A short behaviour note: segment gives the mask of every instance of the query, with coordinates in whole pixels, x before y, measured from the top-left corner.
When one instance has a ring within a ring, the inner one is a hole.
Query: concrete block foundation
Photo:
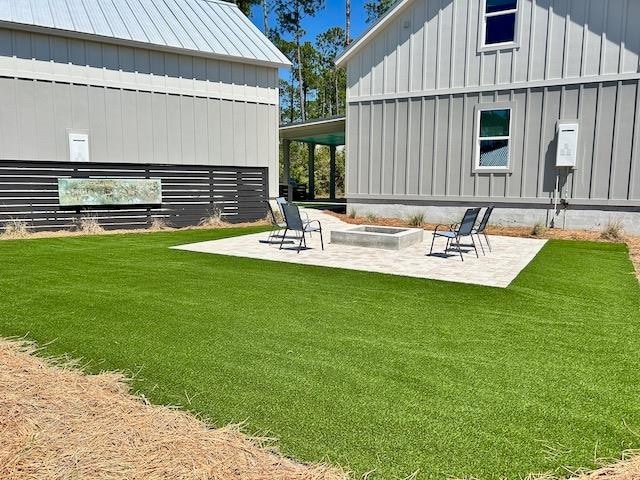
[[[546,205],[515,205],[511,204],[503,205],[497,203],[490,222],[491,225],[531,227],[538,223],[550,227],[569,229],[580,229],[597,231],[602,230],[611,223],[619,223],[627,234],[640,235],[640,207],[620,209],[571,206],[565,209],[560,210],[554,219],[554,210],[552,206]],[[355,211],[358,216],[372,215],[381,217],[402,218],[408,218],[413,215],[424,214],[425,220],[430,223],[442,223],[446,224],[458,222],[467,208],[478,206],[486,206],[486,204],[465,204],[458,202],[447,204],[430,205],[426,204],[376,203],[366,203],[359,201],[348,201],[347,212]]]

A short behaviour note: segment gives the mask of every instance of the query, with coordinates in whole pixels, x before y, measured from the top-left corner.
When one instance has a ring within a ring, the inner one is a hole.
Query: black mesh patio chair
[[[284,219],[284,214],[282,208],[283,205],[287,203],[288,203],[285,197],[277,197],[275,200],[280,210],[280,212]]]
[[[491,253],[492,249],[488,237],[486,233],[486,228],[493,210],[494,210],[494,205],[491,205],[486,208],[483,216],[478,226],[472,230],[472,235],[476,235],[484,255],[485,253],[484,248],[481,240],[480,235],[483,235],[486,241],[488,248]]]
[[[475,243],[472,233],[480,211],[480,208],[471,208],[466,211],[460,224],[456,227],[449,227],[449,230],[438,230],[443,225],[437,225],[433,233],[433,237],[429,255],[432,255],[434,244],[436,237],[442,237],[447,239],[447,244],[445,250],[445,255],[453,246],[459,253],[462,261],[464,261],[460,240],[462,237],[469,237],[471,240],[471,246],[473,247],[477,257],[479,258],[478,252]]]
[[[267,202],[269,220],[271,221],[272,227],[266,240],[259,240],[260,243],[272,244],[281,242],[279,232],[286,227],[285,222],[279,220],[270,203],[271,202]],[[282,215],[282,203],[286,203],[286,201],[283,197],[279,197],[275,199],[279,207],[280,212]],[[291,240],[285,243],[293,243]]]
[[[284,216],[283,205],[289,203],[285,197],[277,197],[276,200],[280,210],[281,215],[282,213],[282,217],[284,220]],[[308,213],[304,212],[300,212],[302,217],[303,214],[304,216],[303,221],[307,223],[310,221],[308,214]]]
[[[312,232],[319,232],[320,236],[322,250],[324,250],[322,231],[322,227],[320,221],[316,220],[310,221],[303,221],[298,206],[290,203],[286,203],[282,205],[285,222],[286,224],[284,233],[280,245],[281,250],[287,233],[290,231],[299,234],[299,243],[297,249],[298,254],[302,248],[307,248],[306,239],[306,234],[310,234]]]

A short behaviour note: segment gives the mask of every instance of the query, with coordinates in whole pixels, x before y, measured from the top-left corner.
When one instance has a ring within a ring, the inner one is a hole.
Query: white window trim
[[[516,7],[517,8],[498,12],[486,13],[486,0],[480,0],[480,6],[481,8],[479,18],[478,45],[478,52],[486,52],[519,48],[520,44],[520,26],[521,8],[522,0],[516,0]],[[515,41],[492,44],[486,44],[486,18],[488,17],[504,15],[514,13],[515,13],[514,40]]]
[[[474,148],[472,173],[512,173],[512,168],[513,140],[514,136],[513,127],[513,121],[515,113],[515,102],[497,102],[488,104],[478,104],[475,109]],[[486,111],[491,111],[494,110],[510,110],[509,123],[509,136],[480,137],[480,122],[481,112]],[[480,166],[480,140],[508,140],[508,163],[505,167],[489,166]]]

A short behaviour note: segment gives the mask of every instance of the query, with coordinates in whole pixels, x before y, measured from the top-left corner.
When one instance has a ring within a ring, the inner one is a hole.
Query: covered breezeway
[[[308,200],[315,200],[315,159],[316,145],[328,146],[330,155],[329,174],[329,200],[336,200],[336,148],[345,145],[345,116],[321,119],[284,125],[279,127],[280,142],[283,153],[283,172],[281,183],[287,185],[287,197],[289,201],[293,200],[293,190],[291,184],[291,141],[306,143],[308,148],[308,163],[307,168],[309,180],[308,185]]]

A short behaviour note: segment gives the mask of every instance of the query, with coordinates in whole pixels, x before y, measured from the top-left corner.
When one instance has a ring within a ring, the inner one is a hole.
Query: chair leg
[[[460,241],[459,237],[457,235],[455,239],[456,241],[457,246],[462,262],[464,262],[464,260],[461,248]]]
[[[320,227],[319,231],[321,243],[321,247],[323,251],[324,249],[324,245],[323,241],[322,228]]]
[[[285,231],[282,237],[280,244],[279,249],[282,249],[284,242],[288,229],[286,228],[285,227]]]
[[[432,254],[432,252],[436,236],[437,235],[433,234],[432,241],[429,253],[429,256],[433,255]]]
[[[299,254],[304,242],[306,248],[306,244],[305,235],[303,231],[302,234],[300,238],[300,242],[298,247],[297,252]]]
[[[270,243],[275,242],[273,241],[277,238],[276,235],[279,230],[279,227],[274,225],[271,230],[267,239],[267,242]]]
[[[481,238],[479,234],[476,234],[477,238],[478,238],[478,242],[480,245],[484,256],[486,255],[483,244],[481,240]]]
[[[476,254],[477,258],[479,258],[478,250],[477,250],[475,242],[473,235],[470,235],[470,236],[472,243],[474,249]]]
[[[488,247],[490,252],[492,252],[492,249],[490,244],[489,239],[486,233],[483,232],[483,234],[487,243]]]

